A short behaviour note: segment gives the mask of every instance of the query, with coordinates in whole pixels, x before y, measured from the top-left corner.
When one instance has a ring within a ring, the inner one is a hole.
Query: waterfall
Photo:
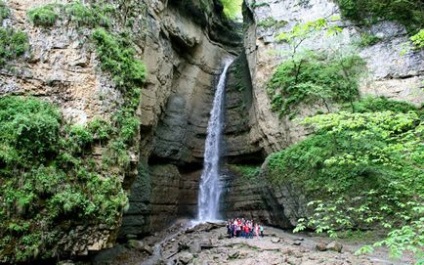
[[[219,209],[219,201],[222,190],[222,184],[219,177],[220,148],[223,125],[223,106],[226,78],[227,71],[232,61],[226,61],[223,71],[220,75],[216,90],[207,131],[207,136],[205,145],[204,162],[204,168],[201,176],[198,203],[198,221],[216,220],[218,219]]]

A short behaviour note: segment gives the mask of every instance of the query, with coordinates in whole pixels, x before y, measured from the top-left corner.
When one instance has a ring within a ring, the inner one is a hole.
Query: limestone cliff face
[[[120,236],[141,235],[161,229],[179,216],[196,216],[198,182],[201,172],[208,119],[213,100],[215,80],[221,71],[223,58],[234,58],[241,50],[242,41],[236,25],[222,17],[222,7],[219,2],[210,0],[188,1],[144,0],[137,5],[138,16],[131,30],[136,41],[136,56],[146,64],[147,75],[137,113],[141,123],[137,139],[129,149],[132,167],[122,175],[123,185],[129,191],[130,207],[123,217]],[[52,28],[35,27],[28,21],[27,14],[28,9],[55,2],[65,4],[72,1],[18,0],[9,0],[6,5],[11,9],[11,18],[3,22],[27,32],[30,44],[30,52],[23,58],[9,63],[10,68],[2,69],[0,73],[0,95],[12,94],[31,95],[44,98],[58,105],[67,122],[85,124],[97,116],[109,120],[114,112],[122,107],[124,100],[109,74],[102,71],[95,49],[89,41],[92,29],[75,27],[65,18],[59,19]],[[229,108],[234,124],[230,121],[227,129],[229,145],[228,151],[234,156],[242,154],[248,156],[258,151],[256,147],[245,146],[239,142],[247,138],[248,130],[248,119],[239,119],[242,115],[238,108],[246,106],[238,101],[236,93],[229,96],[233,103]],[[98,250],[108,246],[115,239],[118,228],[103,228],[100,234],[97,228],[91,230],[83,229],[73,231],[84,235],[85,240],[77,246],[69,246],[74,254],[85,254],[89,250]],[[247,98],[250,90],[245,90]],[[102,153],[101,147],[95,151]]]
[[[323,0],[295,1],[279,0],[266,0],[262,1],[246,0],[244,8],[244,15],[246,32],[244,42],[245,51],[252,83],[252,102],[248,109],[250,114],[249,119],[250,128],[247,143],[253,145],[266,154],[281,150],[305,137],[307,131],[296,122],[271,111],[271,102],[266,90],[266,86],[277,66],[287,58],[288,44],[275,40],[280,33],[289,31],[295,24],[324,18],[341,17],[340,10],[333,1]],[[357,25],[350,21],[338,19],[329,23],[338,26],[343,30],[338,35],[330,37],[324,32],[302,42],[302,48],[314,50],[327,50],[343,47],[351,50],[359,40],[361,34],[367,33],[378,37],[382,40],[372,46],[353,48],[366,62],[367,74],[361,79],[360,94],[365,95],[385,96],[392,99],[408,101],[418,106],[424,102],[423,84],[424,78],[424,51],[413,50],[408,42],[408,36],[404,27],[393,22],[384,21],[368,27]],[[297,219],[306,213],[306,196],[289,185],[281,187],[273,187],[261,180],[241,180],[235,176],[227,181],[230,192],[225,195],[225,209],[228,216],[235,217],[243,214],[270,224],[288,228],[296,223]],[[321,111],[324,106],[314,105],[312,106],[301,106],[297,119]],[[334,111],[338,106],[332,106]]]
[[[332,18],[341,16],[338,6],[333,1],[321,0],[297,1],[282,1],[266,0],[262,1],[246,0],[245,15],[247,31],[245,38],[245,49],[248,60],[253,89],[253,105],[256,121],[251,131],[251,141],[260,143],[267,153],[281,149],[301,139],[305,133],[303,129],[288,119],[279,119],[275,113],[271,112],[270,101],[265,89],[266,83],[271,77],[274,70],[286,57],[283,53],[289,49],[288,44],[277,42],[276,38],[280,33],[289,31],[296,23],[308,22],[322,18]],[[332,37],[324,33],[307,40],[301,46],[307,49],[316,50],[336,49],[340,47],[352,47],[360,38],[360,33],[367,33],[380,37],[381,41],[374,45],[357,49],[361,57],[366,61],[368,73],[361,81],[360,93],[387,97],[392,99],[405,100],[420,106],[424,101],[424,94],[422,90],[424,75],[424,52],[410,49],[407,33],[403,26],[387,21],[368,27],[357,25],[350,21],[342,20],[329,22],[342,28],[342,32]],[[300,116],[314,113],[319,106],[311,106],[302,108]],[[269,26],[269,21],[275,22]]]

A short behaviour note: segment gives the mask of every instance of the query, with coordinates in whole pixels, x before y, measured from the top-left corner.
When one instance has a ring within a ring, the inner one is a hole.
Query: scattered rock
[[[150,255],[154,254],[153,253],[153,248],[152,247],[148,245],[144,245],[143,251],[149,254]]]
[[[293,245],[298,246],[299,246],[303,243],[301,241],[297,240],[296,239],[293,243]]]
[[[190,242],[189,247],[189,251],[192,253],[200,253],[201,251],[201,242],[200,244],[199,240],[192,240],[194,241]]]
[[[201,241],[200,246],[201,249],[210,249],[214,247],[214,246],[211,239],[205,239]]]
[[[193,259],[194,258],[193,254],[192,254],[188,252],[182,252],[181,254],[180,252],[179,260],[182,264],[186,264],[190,263]]]
[[[327,249],[327,245],[324,243],[318,243],[315,248],[317,249],[315,250],[322,251],[326,251]]]
[[[281,239],[277,237],[278,238],[272,238],[271,241],[273,243],[277,243],[281,242]]]
[[[326,247],[327,250],[334,251],[341,253],[342,249],[343,249],[343,245],[340,243],[336,241],[333,241],[329,243]]]
[[[240,255],[240,251],[236,250],[231,251],[228,255],[228,259],[237,259]]]
[[[128,241],[128,246],[133,249],[142,250],[144,246],[144,243],[142,241],[138,240],[133,240],[133,239]]]

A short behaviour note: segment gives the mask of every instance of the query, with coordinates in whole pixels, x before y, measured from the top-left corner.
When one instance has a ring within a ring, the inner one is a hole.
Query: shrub
[[[276,184],[290,184],[296,186],[298,191],[308,197],[311,212],[299,220],[299,224],[295,231],[300,231],[307,227],[336,236],[338,232],[355,229],[379,229],[386,231],[396,227],[407,227],[413,232],[394,230],[382,244],[393,244],[401,251],[405,249],[416,249],[424,243],[422,238],[416,236],[415,231],[423,212],[424,188],[424,175],[421,170],[424,159],[422,153],[423,149],[420,143],[424,140],[421,134],[424,125],[416,111],[403,112],[408,108],[403,106],[399,108],[394,104],[389,104],[388,108],[397,110],[400,112],[382,111],[359,113],[343,112],[312,117],[305,119],[305,124],[315,127],[315,133],[304,140],[280,152],[271,155],[268,160],[268,177]],[[403,238],[403,233],[409,233]]]
[[[420,0],[403,1],[381,0],[336,0],[336,2],[340,7],[342,15],[346,18],[362,22],[372,23],[382,19],[386,19],[400,22],[413,32],[422,27],[424,22],[424,11],[423,13],[424,3]]]
[[[139,61],[134,59],[135,52],[126,38],[117,36],[107,32],[105,29],[99,28],[93,32],[92,36],[97,48],[97,53],[100,59],[102,69],[111,73],[116,84],[123,89],[128,89],[128,85],[141,85],[145,77],[145,66]]]
[[[258,26],[266,28],[271,28],[277,29],[285,26],[289,22],[282,20],[278,20],[280,21],[275,20],[273,17],[269,17],[264,20],[260,21],[257,25]]]
[[[117,226],[120,214],[129,202],[122,188],[119,177],[106,173],[99,175],[100,168],[93,162],[91,144],[94,140],[92,130],[97,133],[108,131],[109,126],[102,121],[96,121],[86,126],[70,126],[68,130],[61,128],[61,117],[57,109],[49,103],[33,98],[9,96],[0,98],[0,173],[0,188],[3,192],[0,201],[0,263],[13,264],[19,262],[27,262],[35,258],[49,258],[64,254],[59,246],[64,237],[73,245],[73,239],[66,236],[71,229],[78,226],[91,228],[101,225]],[[118,146],[125,156],[117,158],[121,164],[123,159],[129,159],[124,144]],[[84,153],[74,152],[75,145],[88,151]]]
[[[391,111],[395,113],[406,113],[412,111],[417,111],[417,107],[407,102],[391,100],[384,97],[374,97],[368,96],[357,101],[353,103],[353,107],[354,111],[359,113],[374,112]],[[351,107],[344,106],[346,109]]]
[[[421,29],[418,33],[410,37],[410,39],[417,48],[424,48],[424,29]]]
[[[351,56],[339,58],[333,58],[325,55],[321,56],[318,54],[309,54],[301,57],[295,61],[287,61],[282,63],[277,69],[271,78],[267,85],[267,90],[272,100],[272,106],[273,110],[278,112],[283,116],[295,111],[295,107],[301,103],[309,103],[317,101],[321,101],[326,105],[329,100],[335,102],[349,102],[354,100],[358,95],[358,79],[361,72],[365,65],[364,61],[358,56]]]
[[[10,11],[7,7],[3,0],[0,0],[0,24],[2,24],[4,19],[8,18],[10,15]]]
[[[58,6],[54,4],[50,4],[42,6],[35,8],[34,8],[28,11],[28,16],[30,20],[35,26],[50,27],[54,25],[59,16],[57,10]]]
[[[224,7],[224,13],[226,16],[227,17],[231,19],[235,19],[236,17],[241,15],[241,5],[243,1],[241,0],[220,0]]]
[[[0,69],[5,65],[7,61],[15,59],[20,56],[24,55],[29,48],[29,44],[27,35],[23,32],[18,30],[16,31],[10,28],[0,28]]]
[[[377,36],[366,33],[362,33],[361,36],[359,43],[358,43],[360,47],[364,47],[371,46],[381,41],[381,38],[377,37]]]
[[[25,165],[26,160],[33,161],[48,156],[56,151],[59,137],[60,117],[58,111],[49,104],[32,98],[8,97],[4,97],[0,99],[0,131],[2,131],[0,138],[2,143],[0,153],[0,159],[3,163],[12,167],[17,163]]]

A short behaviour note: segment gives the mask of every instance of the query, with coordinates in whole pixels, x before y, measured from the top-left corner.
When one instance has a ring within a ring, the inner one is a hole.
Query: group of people
[[[254,238],[253,237],[259,238],[259,236],[263,237],[264,235],[264,228],[261,224],[253,222],[253,220],[246,220],[243,218],[235,218],[233,219],[229,219],[227,222],[227,231],[228,235],[230,238],[235,237]]]

